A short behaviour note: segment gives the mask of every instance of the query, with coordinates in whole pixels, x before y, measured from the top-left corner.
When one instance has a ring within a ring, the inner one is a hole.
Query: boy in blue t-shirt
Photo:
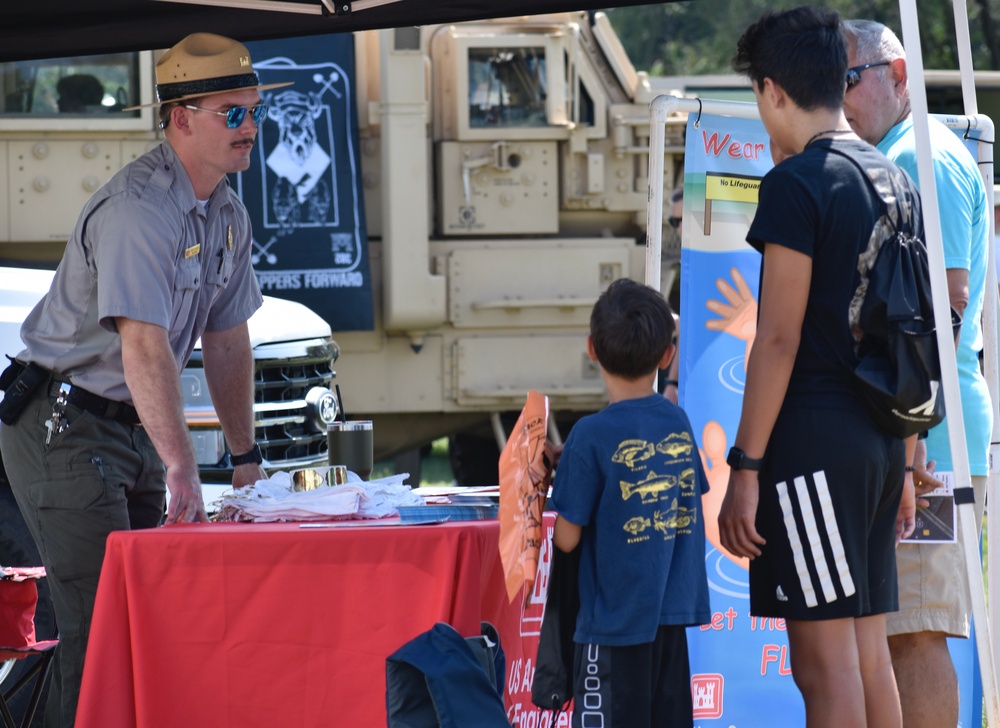
[[[581,419],[573,428],[561,452],[551,502],[558,513],[553,541],[565,553],[580,545],[580,607],[575,634],[573,727],[600,725],[606,728],[634,728],[693,725],[686,626],[707,623],[710,617],[705,560],[705,538],[701,499],[708,486],[687,414],[653,390],[658,369],[666,369],[674,353],[672,315],[660,292],[625,278],[610,285],[594,306],[587,345],[589,356],[600,364],[610,402],[604,410]]]

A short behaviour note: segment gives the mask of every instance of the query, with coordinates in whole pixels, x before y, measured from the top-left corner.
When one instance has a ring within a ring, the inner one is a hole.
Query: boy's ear
[[[587,354],[591,361],[598,362],[598,360],[591,336],[589,334],[587,337],[586,344]]]
[[[664,370],[668,369],[676,353],[677,348],[675,344],[670,344],[665,351],[658,366],[659,369]]]
[[[761,89],[761,95],[765,97],[769,103],[773,108],[780,108],[784,103],[786,95],[782,87],[770,77],[764,77]]]

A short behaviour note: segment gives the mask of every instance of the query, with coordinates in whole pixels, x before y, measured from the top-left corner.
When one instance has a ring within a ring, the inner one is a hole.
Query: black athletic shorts
[[[755,526],[767,542],[760,556],[750,562],[751,614],[801,620],[817,620],[863,616],[895,611],[898,605],[895,553],[895,523],[904,480],[905,452],[904,442],[883,432],[871,421],[860,403],[850,400],[840,408],[800,407],[783,409],[773,430],[760,480],[760,496]]]
[[[574,660],[574,698],[572,728],[690,728],[693,724],[693,710],[686,628],[679,626],[659,626],[654,642],[630,646],[609,646],[593,644],[576,644]]]

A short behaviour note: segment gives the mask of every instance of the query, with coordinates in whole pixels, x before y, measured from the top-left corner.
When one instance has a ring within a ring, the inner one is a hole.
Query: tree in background
[[[682,0],[660,4],[613,8],[606,11],[611,22],[637,68],[659,76],[721,74],[731,73],[730,61],[735,49],[735,42],[745,28],[766,10],[791,8],[803,4],[803,0]],[[956,69],[958,65],[951,0],[918,0],[922,50],[925,68]],[[1000,39],[993,15],[1000,12],[1000,0],[976,0],[968,6],[974,68],[981,70],[1000,70]],[[845,18],[857,17],[881,21],[902,37],[897,0],[818,0],[814,5],[836,10]]]

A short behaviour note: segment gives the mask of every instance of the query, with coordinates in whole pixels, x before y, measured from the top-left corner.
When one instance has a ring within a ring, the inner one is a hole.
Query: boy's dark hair
[[[632,381],[656,371],[664,353],[672,341],[675,326],[669,306],[658,291],[629,279],[615,280],[599,298],[592,311],[590,322],[590,334],[598,361],[603,369],[610,374]]]
[[[834,11],[804,6],[789,10],[766,12],[759,20],[748,27],[739,40],[732,66],[739,73],[747,75],[759,90],[763,88],[765,78],[770,78],[783,88],[796,105],[808,111],[820,108],[838,109],[842,106],[846,84],[847,52],[839,14]]]

